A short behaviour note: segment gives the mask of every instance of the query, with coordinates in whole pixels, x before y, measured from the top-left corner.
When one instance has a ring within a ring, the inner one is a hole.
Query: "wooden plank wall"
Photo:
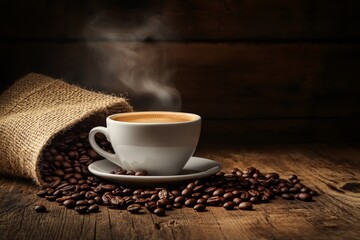
[[[19,77],[29,72],[42,73],[97,90],[122,93],[125,86],[108,83],[114,76],[103,67],[104,56],[100,57],[93,49],[119,49],[128,48],[143,53],[166,55],[166,63],[161,70],[173,69],[172,82],[182,95],[182,111],[197,112],[204,117],[203,141],[222,142],[235,141],[243,143],[273,143],[358,141],[360,132],[360,93],[360,2],[355,0],[340,1],[330,0],[312,1],[308,0],[278,1],[255,0],[211,1],[200,0],[190,1],[92,1],[29,1],[9,0],[0,2],[0,43],[2,74],[1,85],[3,90]],[[137,109],[146,108],[146,98],[137,96],[136,92],[126,89],[128,96]],[[163,57],[155,60],[163,61]]]

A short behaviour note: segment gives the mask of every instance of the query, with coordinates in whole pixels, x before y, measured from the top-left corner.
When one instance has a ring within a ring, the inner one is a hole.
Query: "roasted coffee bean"
[[[182,190],[181,195],[187,197],[191,196],[192,192],[192,190],[188,188],[184,188],[186,189]]]
[[[53,195],[49,196],[45,196],[45,197],[48,201],[52,201],[51,202],[56,200],[56,196],[51,196]]]
[[[202,212],[206,210],[206,205],[204,204],[199,203],[197,204],[193,207],[195,211],[196,210],[198,212]]]
[[[258,204],[260,200],[259,197],[255,196],[253,197],[252,197],[248,200],[253,204]]]
[[[314,196],[318,196],[318,193],[314,190],[312,190],[308,193],[310,193],[310,195]]]
[[[214,196],[207,199],[207,204],[211,206],[215,206],[220,204],[221,202],[221,200],[219,196]]]
[[[208,199],[202,198],[197,199],[197,202],[195,203],[200,204],[206,204],[207,200]]]
[[[35,211],[39,213],[43,213],[47,211],[46,207],[43,205],[36,205],[34,209],[35,209]]]
[[[201,197],[203,195],[199,192],[191,194],[191,198],[196,198],[197,199]]]
[[[114,208],[119,208],[123,206],[126,202],[122,197],[118,196],[113,196],[110,200],[111,207]]]
[[[223,206],[226,210],[231,210],[235,207],[235,203],[233,202],[229,202],[231,201],[224,203]]]
[[[88,206],[89,204],[87,200],[80,200],[76,201],[76,206]]]
[[[193,190],[195,187],[196,186],[195,183],[192,182],[188,184],[186,188]]]
[[[161,208],[165,208],[166,205],[170,203],[165,199],[161,199],[156,202],[157,206]]]
[[[147,176],[148,175],[146,171],[136,171],[135,174],[135,176]]]
[[[129,212],[135,214],[133,213],[138,213],[141,209],[141,205],[137,204],[132,204],[128,206],[127,209]]]
[[[233,201],[236,205],[238,205],[242,202],[244,201],[242,199],[237,197],[238,198],[234,198]]]
[[[225,192],[224,189],[220,189],[222,188],[218,189],[213,192],[213,196],[223,196]]]
[[[289,192],[292,193],[298,193],[299,191],[299,189],[295,187],[293,187],[289,189]]]
[[[99,211],[99,206],[97,204],[93,204],[88,208],[89,212],[90,212],[94,213]]]
[[[109,193],[105,193],[102,197],[102,201],[105,205],[109,205],[111,204],[111,200],[114,196]]]
[[[170,192],[172,193],[171,194],[175,196],[176,197],[181,195],[181,192],[178,190],[174,190]]]
[[[54,196],[56,196],[58,198],[62,196],[63,195],[63,191],[62,190],[58,190],[54,192],[53,195]]]
[[[45,197],[47,193],[47,191],[45,190],[41,190],[36,193],[39,197]]]
[[[312,199],[312,197],[310,193],[304,192],[303,193],[299,193],[298,198],[299,199],[303,201],[311,201]]]
[[[178,203],[174,203],[173,206],[175,208],[182,208],[182,204]]]
[[[288,200],[293,200],[294,199],[294,195],[286,193],[285,193],[281,195],[282,198]]]
[[[61,179],[57,179],[53,181],[52,181],[49,186],[52,188],[55,188],[61,184]]]
[[[184,205],[187,207],[194,207],[196,204],[196,199],[192,198],[186,200]]]
[[[290,175],[288,179],[291,181],[292,180],[297,179],[297,176],[293,174],[291,175]]]
[[[77,206],[74,208],[79,214],[83,214],[88,213],[88,206]]]
[[[173,210],[173,205],[169,204],[168,203],[165,207],[166,210]]]
[[[96,204],[96,201],[92,199],[90,199],[89,201],[88,199],[88,204],[91,205]]]
[[[150,198],[151,201],[155,201],[159,200],[159,198],[158,194],[153,194]]]
[[[304,187],[300,189],[300,192],[303,193],[308,193],[312,190],[311,189],[307,187]]]
[[[184,204],[185,202],[185,197],[183,196],[179,196],[175,198],[174,201],[175,203]]]
[[[229,201],[233,200],[234,196],[235,195],[231,192],[228,192],[226,193],[222,196],[226,199],[225,200]]]
[[[122,189],[124,190],[122,191],[125,196],[129,196],[132,195],[133,190],[130,188],[124,188],[126,189]]]
[[[56,199],[56,202],[61,204],[65,201],[69,199],[73,199],[72,198],[71,196],[63,196],[61,197]]]
[[[239,205],[239,209],[242,210],[252,210],[253,207],[251,203],[249,202],[241,202]]]
[[[159,199],[164,199],[168,198],[169,193],[168,192],[167,190],[162,190],[160,191],[159,191],[158,195]]]
[[[162,208],[157,208],[152,212],[158,216],[164,216],[165,214],[165,210]]]
[[[69,200],[65,200],[63,203],[63,204],[66,208],[71,209],[75,207],[76,205],[76,204],[75,200],[71,199],[67,199]]]
[[[126,172],[126,175],[135,175],[135,171],[129,170]]]

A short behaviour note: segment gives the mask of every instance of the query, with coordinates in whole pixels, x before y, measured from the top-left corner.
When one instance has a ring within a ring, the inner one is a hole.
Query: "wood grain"
[[[211,1],[202,0],[190,1],[122,1],[100,1],[96,0],[86,1],[61,1],[51,2],[43,0],[37,1],[28,1],[1,1],[0,10],[1,19],[0,24],[2,30],[0,38],[4,39],[22,41],[26,39],[43,41],[44,39],[56,41],[63,40],[96,39],[103,38],[98,30],[116,29],[116,37],[120,40],[132,40],[141,41],[149,38],[162,41],[217,40],[262,40],[266,39],[275,40],[350,40],[359,39],[360,31],[358,24],[360,17],[360,3],[355,0],[344,1],[336,0],[329,1],[323,0],[314,2],[310,0],[281,1],[251,0]],[[85,30],[90,30],[87,35],[83,35]]]
[[[102,206],[100,214],[80,215],[75,212],[37,198],[34,193],[36,187],[30,182],[14,179],[10,179],[4,176],[0,177],[0,233],[3,239],[119,239],[199,239],[231,239],[240,237],[246,239],[360,239],[360,201],[358,189],[360,185],[360,164],[359,160],[360,156],[359,145],[342,145],[289,145],[285,146],[277,145],[266,146],[228,146],[213,148],[203,148],[198,150],[196,155],[213,159],[222,163],[225,171],[235,167],[243,168],[250,166],[255,166],[263,172],[278,172],[284,177],[295,172],[306,185],[316,190],[321,194],[312,202],[288,201],[277,199],[267,204],[256,205],[254,211],[227,211],[220,207],[210,207],[207,212],[199,213],[187,208],[167,212],[167,216],[163,217],[154,216],[148,213],[133,215],[123,211],[107,209]],[[49,211],[44,214],[37,214],[33,209],[34,203],[44,203]],[[352,188],[343,187],[352,182]]]

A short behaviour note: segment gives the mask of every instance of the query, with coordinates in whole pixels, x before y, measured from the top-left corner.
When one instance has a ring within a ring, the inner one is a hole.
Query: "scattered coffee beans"
[[[99,204],[116,209],[126,209],[131,213],[138,213],[144,206],[149,212],[163,217],[166,212],[177,208],[188,207],[200,212],[205,211],[207,206],[222,206],[227,210],[235,209],[246,210],[251,210],[254,204],[259,204],[271,201],[277,196],[287,200],[298,199],[304,201],[312,201],[313,195],[317,197],[318,193],[302,184],[296,175],[289,175],[288,180],[280,178],[279,173],[261,173],[258,169],[251,167],[242,170],[235,168],[228,172],[220,172],[206,179],[189,182],[180,186],[168,188],[130,188],[107,182],[91,174],[86,167],[93,162],[102,159],[90,146],[88,140],[88,129],[84,129],[79,132],[69,132],[64,136],[59,136],[43,153],[41,169],[43,181],[47,183],[36,194],[40,197],[45,198],[49,201],[55,201],[59,204],[69,209],[73,209],[81,214],[99,212]],[[111,174],[142,176],[147,176],[146,171],[129,171],[119,167]],[[96,135],[96,140],[103,150],[113,152],[111,145],[103,135]],[[45,206],[39,205],[34,208],[38,212],[46,211]]]
[[[46,207],[43,205],[36,205],[34,209],[35,209],[36,212],[41,213],[42,213],[47,211]]]

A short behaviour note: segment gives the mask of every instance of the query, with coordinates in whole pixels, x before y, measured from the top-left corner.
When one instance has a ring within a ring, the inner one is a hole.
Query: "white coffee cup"
[[[126,170],[140,171],[145,170],[150,175],[175,175],[179,173],[193,154],[196,148],[199,139],[201,127],[201,117],[195,114],[179,112],[145,111],[147,112],[136,112],[115,114],[107,117],[106,122],[107,127],[96,127],[91,130],[89,134],[89,141],[91,146],[97,153]],[[100,133],[104,134],[113,147],[115,154],[110,153],[105,151],[99,147],[95,140],[95,133]]]

